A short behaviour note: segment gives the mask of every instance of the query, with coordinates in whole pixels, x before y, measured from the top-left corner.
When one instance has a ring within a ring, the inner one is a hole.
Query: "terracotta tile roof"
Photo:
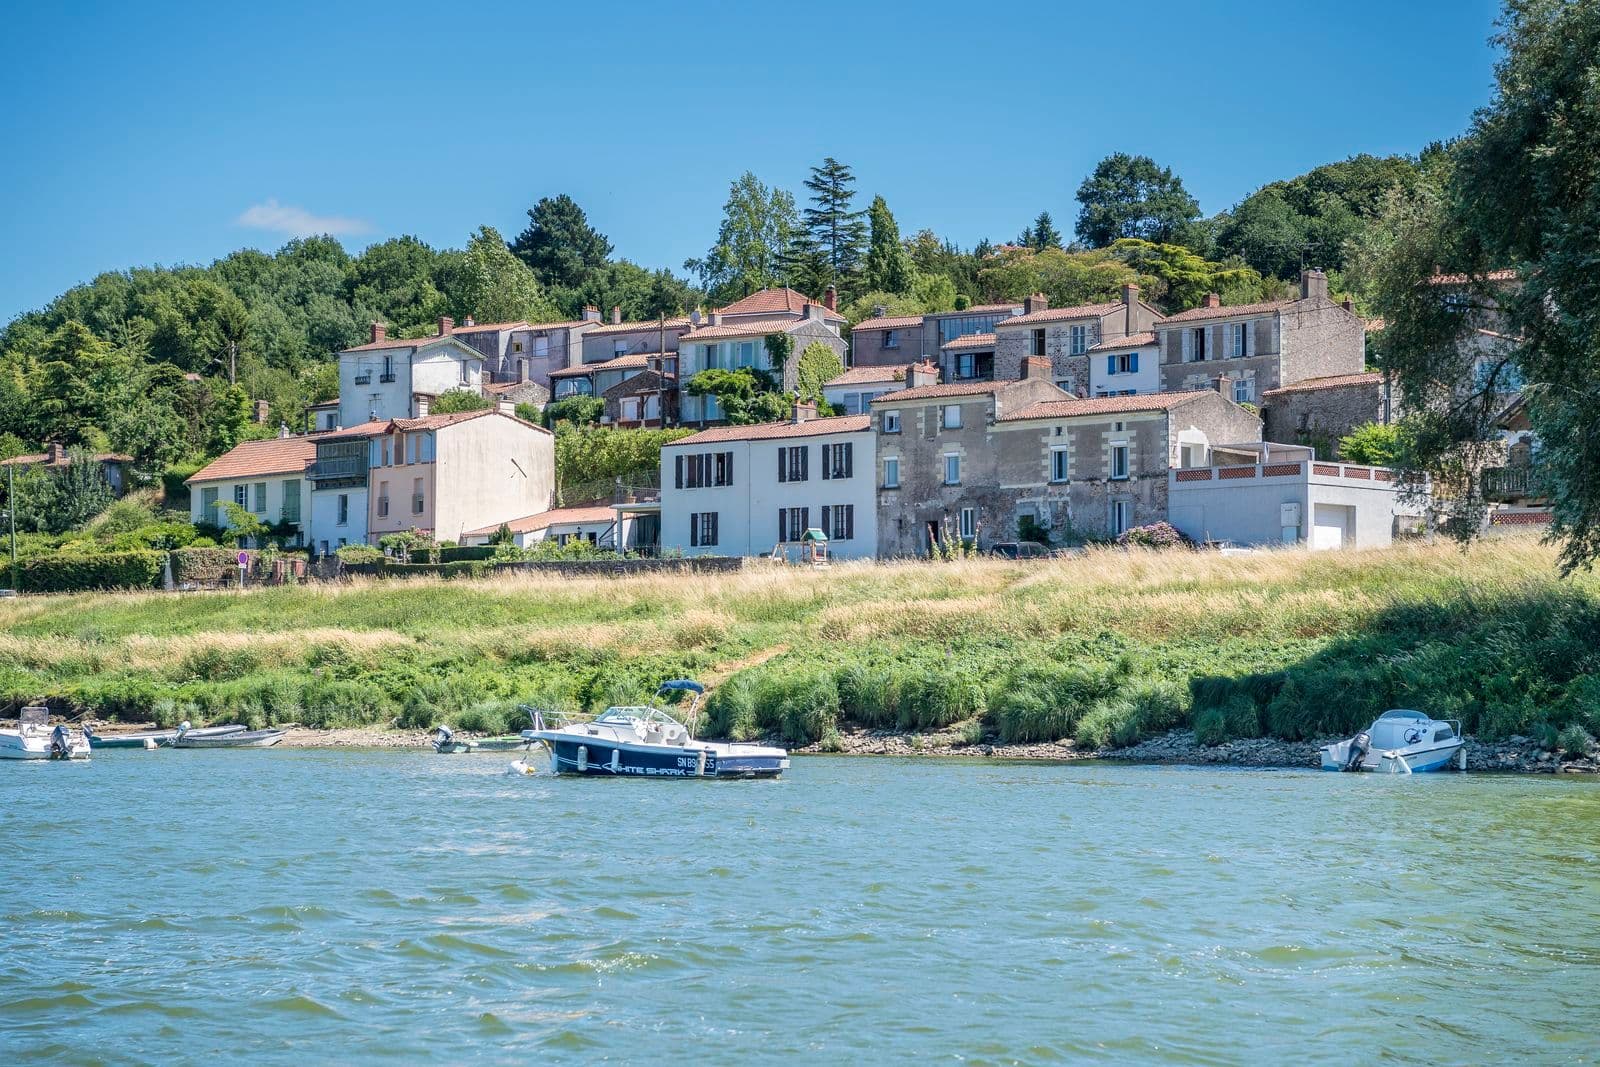
[[[423,337],[408,339],[389,338],[382,341],[364,344],[339,350],[343,352],[354,352],[423,347],[431,344],[451,341],[451,335],[442,335],[433,334]],[[458,341],[457,344],[465,344]]]
[[[910,365],[856,366],[849,369],[825,383],[828,387],[905,381]]]
[[[1195,321],[1262,314],[1287,308],[1298,301],[1282,300],[1243,305],[1212,307],[1203,306],[1168,316],[1156,326],[1163,326],[1174,323]]]
[[[660,357],[663,353],[651,352],[649,353],[634,353],[609,360],[590,363],[549,372],[550,377],[567,377],[586,376],[600,370],[644,368],[648,366],[648,360],[652,357]],[[676,358],[677,352],[666,353],[668,358]]]
[[[878,330],[901,329],[912,327],[920,327],[924,321],[924,316],[875,316],[863,320],[852,328],[852,332],[867,330]]]
[[[315,442],[326,435],[306,435],[241,442],[187,479],[186,484],[209,481],[232,480],[282,474],[301,474],[315,457]]]
[[[724,315],[774,315],[783,314],[804,316],[806,304],[823,307],[822,302],[786,287],[762,289],[717,310]],[[842,323],[845,319],[834,311],[829,311],[824,307],[825,317]]]
[[[1125,306],[1119,301],[1106,303],[1054,309],[1048,309],[1030,314],[1009,317],[996,322],[996,328],[1016,326],[1103,316]]]
[[[1384,380],[1384,376],[1376,371],[1351,374],[1328,376],[1306,379],[1285,386],[1263,391],[1262,397],[1286,393],[1303,392],[1348,386],[1378,384]]]
[[[660,330],[662,323],[658,320],[627,322],[617,324],[603,323],[585,334],[585,337],[601,336],[609,334],[642,332],[650,330]],[[665,328],[670,331],[687,329],[691,327],[691,320],[686,316],[678,316],[665,320]]]
[[[683,334],[680,341],[697,341],[709,339],[761,336],[776,333],[788,333],[810,321],[805,319],[775,318],[748,319],[735,323],[725,323],[716,326],[705,325]]]
[[[402,431],[439,429],[480,418],[498,414],[497,409],[492,407],[477,410],[427,415],[416,418],[396,419],[391,420],[394,427]]]
[[[389,420],[374,420],[361,423],[351,427],[326,432],[314,435],[316,440],[323,441],[369,437],[382,432],[389,426]]]
[[[996,343],[995,333],[978,333],[964,335],[953,340],[942,346],[942,350],[947,351],[993,348]]]
[[[590,506],[552,509],[538,514],[511,520],[503,524],[496,524],[467,532],[464,536],[492,536],[504,524],[513,533],[528,533],[546,529],[556,525],[606,522],[615,520],[615,513],[609,506]]]
[[[1083,416],[1170,410],[1208,395],[1217,395],[1209,390],[1200,390],[1128,396],[1037,402],[999,419],[1006,422],[1036,419],[1055,419]]]
[[[527,329],[530,324],[524,321],[476,324],[468,325],[456,325],[451,332],[455,334],[518,329]]]
[[[870,428],[870,415],[854,415],[809,419],[800,423],[786,422],[714,427],[670,443],[663,448],[701,445],[742,440],[766,440],[865,431]]]
[[[1473,276],[1465,273],[1442,273],[1431,276],[1428,280],[1429,285],[1454,285],[1467,284],[1475,280]],[[1507,269],[1487,272],[1480,280],[1488,282],[1498,282],[1515,280],[1517,276],[1516,270]]]
[[[1153,332],[1145,332],[1116,339],[1103,341],[1091,347],[1090,351],[1112,351],[1152,346],[1157,343],[1156,336]]]
[[[1015,383],[1015,381],[996,381],[941,384],[913,387],[878,397],[873,400],[873,404],[892,402],[925,400],[961,396],[989,395]]]

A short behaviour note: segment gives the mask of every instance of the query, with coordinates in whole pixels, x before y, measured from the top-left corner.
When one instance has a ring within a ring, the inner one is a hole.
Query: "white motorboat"
[[[186,720],[180,725],[177,736],[170,743],[172,747],[180,749],[243,748],[258,748],[269,747],[281,741],[285,735],[285,731],[280,729],[249,730],[245,729],[216,732],[206,729],[194,730]]]
[[[620,777],[727,778],[775,778],[790,766],[785,749],[749,744],[694,740],[689,726],[653,706],[613,706],[591,722],[566,723],[558,720],[548,725],[542,712],[530,709],[535,728],[521,732],[524,740],[542,742],[549,748],[551,769],[554,773]],[[692,694],[685,718],[690,724],[705,687],[688,679],[664,682],[656,694],[678,691]]]
[[[1422,773],[1455,769],[1465,770],[1465,749],[1459,720],[1434,720],[1422,711],[1394,709],[1385,712],[1363,732],[1348,740],[1324,746],[1321,750],[1321,769],[1335,771],[1375,771],[1401,774]]]
[[[84,726],[81,732],[76,732],[63,725],[50,727],[48,721],[48,709],[41,707],[26,707],[20,712],[17,730],[0,730],[0,759],[35,759],[42,760],[65,759],[89,759],[91,751],[88,728]]]

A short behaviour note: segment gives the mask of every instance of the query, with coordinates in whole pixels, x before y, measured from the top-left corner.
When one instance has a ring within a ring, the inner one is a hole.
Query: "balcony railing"
[[[367,461],[365,455],[327,458],[316,461],[309,470],[307,476],[310,480],[319,481],[349,478],[364,478],[367,471]]]
[[[367,385],[371,383],[372,379],[372,374],[369,372],[356,375],[353,379],[353,383],[357,385]]]
[[[379,376],[380,383],[394,383],[396,380],[396,374],[391,372]]]
[[[1506,502],[1524,499],[1543,498],[1546,494],[1540,469],[1529,464],[1485,469],[1482,473],[1483,498],[1491,502]]]

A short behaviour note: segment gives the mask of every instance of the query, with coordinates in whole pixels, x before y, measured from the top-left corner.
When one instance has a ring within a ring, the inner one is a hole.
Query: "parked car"
[[[1050,559],[1054,554],[1048,546],[1035,541],[997,542],[990,550],[990,555],[998,558],[1011,559]]]

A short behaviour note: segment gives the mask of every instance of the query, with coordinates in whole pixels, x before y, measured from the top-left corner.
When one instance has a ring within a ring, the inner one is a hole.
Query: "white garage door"
[[[1311,546],[1314,550],[1335,550],[1344,547],[1348,531],[1351,527],[1351,508],[1347,506],[1316,504],[1314,510],[1314,522],[1312,531]]]

